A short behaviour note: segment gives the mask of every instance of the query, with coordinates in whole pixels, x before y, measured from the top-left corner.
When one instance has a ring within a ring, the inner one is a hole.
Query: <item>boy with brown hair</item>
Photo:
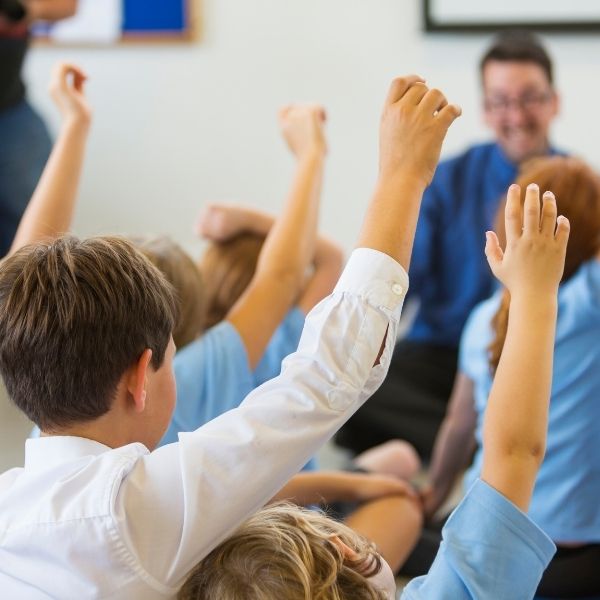
[[[175,310],[171,290],[157,270],[127,242],[117,238],[65,239],[20,250],[0,266],[0,368],[13,401],[41,425],[42,438],[27,441],[25,467],[0,475],[0,588],[8,597],[31,598],[52,597],[173,598],[192,567],[270,497],[383,381],[408,283],[407,272],[422,192],[432,177],[447,128],[460,112],[437,90],[429,90],[417,76],[393,81],[381,121],[379,177],[357,246],[333,294],[310,312],[298,351],[286,360],[281,375],[250,394],[238,409],[228,412],[194,432],[181,434],[178,442],[151,452],[167,427],[175,400],[172,360],[175,348],[171,338]]]

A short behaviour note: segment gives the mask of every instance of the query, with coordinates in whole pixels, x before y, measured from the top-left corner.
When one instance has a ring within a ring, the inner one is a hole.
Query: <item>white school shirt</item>
[[[88,439],[72,437],[46,437],[27,440],[25,466],[0,475],[0,597],[23,600],[55,598],[153,599],[174,597],[191,569],[277,491],[380,385],[387,371],[396,337],[397,324],[409,279],[402,267],[388,256],[368,248],[354,251],[332,295],[319,303],[307,317],[298,350],[284,361],[281,375],[254,390],[237,409],[225,413],[194,432],[180,434],[179,441],[151,452],[139,442],[114,449]],[[373,367],[384,336],[387,342],[378,366]]]

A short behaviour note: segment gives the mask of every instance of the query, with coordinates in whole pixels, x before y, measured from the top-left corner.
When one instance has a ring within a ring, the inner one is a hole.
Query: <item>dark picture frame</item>
[[[501,29],[510,28],[532,29],[537,31],[558,32],[600,32],[600,2],[598,2],[598,16],[592,19],[586,16],[566,21],[556,19],[551,12],[544,14],[544,2],[540,2],[540,18],[534,21],[517,19],[498,19],[491,14],[488,20],[484,18],[476,21],[463,21],[451,19],[446,19],[435,14],[435,5],[444,2],[449,6],[453,4],[453,0],[422,0],[424,30],[429,32],[480,33],[496,32]],[[474,5],[477,5],[479,12],[486,7],[484,2],[473,0]]]

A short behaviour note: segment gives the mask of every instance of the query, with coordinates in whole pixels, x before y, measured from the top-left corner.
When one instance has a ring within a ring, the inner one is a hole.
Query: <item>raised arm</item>
[[[31,21],[36,21],[40,20],[47,21],[56,21],[75,15],[77,8],[77,0],[24,0],[22,3],[26,12],[26,18]]]
[[[91,112],[83,93],[83,86],[86,76],[77,66],[61,63],[54,68],[50,89],[50,93],[62,116],[62,122],[59,134],[45,168],[17,230],[9,254],[28,244],[48,238],[55,238],[69,230],[75,206],[91,117]]]
[[[281,215],[270,229],[259,257],[256,272],[247,289],[225,317],[237,330],[245,346],[251,368],[257,365],[272,335],[294,302],[301,288],[306,269],[312,259],[314,252],[323,166],[326,147],[322,131],[323,111],[317,106],[287,107],[279,114],[283,135],[296,158],[297,165],[290,192]]]
[[[476,428],[477,416],[474,405],[473,382],[463,373],[459,372],[456,377],[452,393],[449,402],[447,412],[436,438],[429,473],[429,484],[421,490],[425,518],[431,518],[443,504],[450,493],[458,475],[468,464],[475,448],[475,440],[474,433]]]
[[[439,157],[443,140],[450,125],[460,114],[460,109],[455,105],[449,105],[440,90],[428,88],[418,76],[395,79],[390,88],[385,104],[380,127],[380,161],[379,176],[374,195],[368,209],[357,246],[369,247],[387,254],[396,260],[408,271],[416,226],[423,192],[432,179]]]
[[[269,232],[275,221],[274,217],[264,212],[241,206],[226,204],[213,204],[206,207],[201,214],[196,226],[197,233],[204,238],[217,242],[226,241],[243,232],[249,232],[265,237]],[[318,302],[331,293],[342,271],[344,258],[343,251],[337,244],[323,236],[319,236],[316,241],[314,255],[312,259],[312,270],[302,286],[296,305],[304,314],[308,313]]]
[[[532,184],[526,190],[524,207],[521,206],[521,191],[515,184],[509,188],[505,213],[507,245],[503,253],[494,233],[487,233],[486,254],[493,273],[509,290],[511,297],[507,336],[494,380],[485,417],[483,435],[484,452],[481,478],[524,511],[528,509],[537,473],[545,452],[557,307],[557,291],[562,276],[570,223],[563,217],[556,218],[556,201],[551,193],[544,193],[541,216],[538,187]]]

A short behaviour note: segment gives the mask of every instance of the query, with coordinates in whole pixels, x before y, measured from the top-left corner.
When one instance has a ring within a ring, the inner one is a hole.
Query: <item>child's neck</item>
[[[109,411],[100,417],[90,421],[76,423],[66,427],[40,432],[43,437],[58,436],[68,436],[84,438],[92,440],[112,448],[117,448],[135,442],[142,442],[135,434],[135,430],[129,425],[130,421],[130,417],[124,414],[113,405]]]

